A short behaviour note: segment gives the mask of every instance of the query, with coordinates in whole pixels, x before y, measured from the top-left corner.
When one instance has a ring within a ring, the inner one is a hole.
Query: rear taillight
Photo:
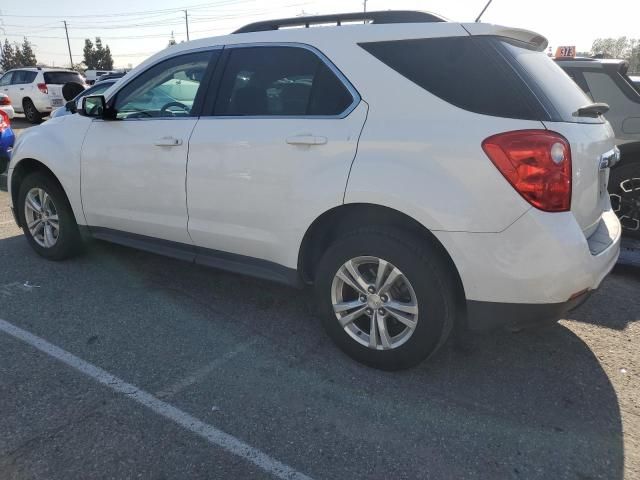
[[[6,129],[10,127],[10,120],[8,115],[4,111],[0,110],[0,133],[4,131]]]
[[[11,105],[10,97],[3,95],[1,96],[0,97],[0,105],[5,105],[3,106],[10,105]]]
[[[47,94],[48,94],[48,88],[46,83],[39,83],[38,82],[37,87],[42,93]]]
[[[550,212],[570,211],[572,182],[571,153],[568,141],[558,133],[545,130],[520,130],[495,135],[483,141],[482,148],[497,168],[521,196],[537,209]]]

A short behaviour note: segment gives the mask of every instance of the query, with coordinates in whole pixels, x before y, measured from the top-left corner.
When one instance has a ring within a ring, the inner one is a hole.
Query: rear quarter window
[[[394,70],[421,87],[445,101],[465,110],[492,116],[532,120],[545,120],[545,113],[531,91],[493,46],[491,37],[473,37],[467,36],[361,43],[360,46]]]

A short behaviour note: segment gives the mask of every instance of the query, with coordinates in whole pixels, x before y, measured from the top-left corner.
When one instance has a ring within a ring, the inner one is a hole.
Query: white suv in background
[[[406,368],[432,355],[454,331],[558,320],[596,289],[618,259],[621,228],[606,191],[609,168],[618,158],[612,129],[575,83],[545,53],[547,40],[534,32],[485,24],[455,24],[428,13],[391,11],[297,18],[251,24],[231,35],[183,43],[156,54],[128,74],[103,96],[85,96],[80,114],[56,118],[23,133],[14,148],[7,181],[16,219],[34,250],[45,258],[59,260],[79,253],[85,235],[189,261],[299,286],[314,284],[326,331],[343,350],[360,361],[382,369]],[[331,23],[342,26],[315,28],[280,28]]]
[[[73,71],[47,68],[34,67],[30,68],[21,68],[8,71],[0,79],[0,93],[6,94],[10,99],[16,112],[23,113],[30,123],[39,123],[43,116],[50,114],[53,110],[65,104],[62,92],[63,85],[69,82],[74,82],[84,85],[84,81],[78,72]]]

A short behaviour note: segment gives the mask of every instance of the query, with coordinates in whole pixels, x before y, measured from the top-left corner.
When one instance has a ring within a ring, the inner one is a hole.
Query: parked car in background
[[[10,99],[7,94],[0,93],[0,110],[6,113],[9,119],[13,119],[15,112]]]
[[[584,58],[557,58],[556,61],[582,89],[592,101],[605,103],[610,107],[605,116],[613,128],[621,155],[621,161],[612,169],[608,185],[612,205],[620,219],[625,235],[640,239],[640,91],[627,74],[629,64],[624,60]]]
[[[630,76],[629,78],[638,91],[640,92],[640,76]]]
[[[6,171],[10,158],[11,153],[15,140],[15,136],[13,131],[11,128],[10,119],[8,115],[5,111],[0,109],[0,174]]]
[[[94,84],[100,77],[108,74],[115,73],[117,73],[113,70],[97,70],[91,69],[93,70],[86,70],[84,73],[86,79],[86,83],[90,85]]]
[[[115,73],[111,73],[100,76],[96,81],[96,83],[105,81],[106,80],[118,79],[121,78],[126,75],[127,72],[113,72]]]
[[[82,98],[88,95],[97,95],[105,93],[112,85],[116,83],[116,78],[111,80],[103,80],[95,84],[82,92],[73,99],[69,101],[63,106],[58,108],[51,113],[51,118],[55,118],[71,114],[76,113],[77,109],[81,107],[81,102]]]
[[[536,32],[480,23],[459,24],[425,12],[387,11],[295,18],[247,25],[231,35],[182,43],[150,57],[103,95],[84,96],[79,114],[24,131],[14,149],[7,182],[16,219],[33,249],[46,259],[60,260],[80,253],[84,233],[93,237],[296,286],[314,285],[325,329],[338,346],[355,359],[381,369],[407,368],[434,354],[455,330],[516,326],[555,321],[585,300],[615,265],[620,249],[620,226],[605,189],[610,167],[618,158],[613,131],[594,104],[545,53],[548,41]],[[296,332],[283,332],[280,337],[296,343]],[[337,26],[318,28],[285,28],[329,24]]]
[[[39,123],[43,116],[50,114],[56,108],[64,105],[64,99],[62,93],[62,86],[69,82],[76,82],[84,85],[84,80],[78,72],[67,70],[35,67],[31,68],[22,68],[8,71],[0,79],[0,92],[8,95],[16,112],[23,113],[28,121],[32,123]]]

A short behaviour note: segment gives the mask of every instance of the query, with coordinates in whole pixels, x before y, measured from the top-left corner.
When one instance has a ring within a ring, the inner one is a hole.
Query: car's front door
[[[204,256],[217,254],[208,250],[219,250],[265,260],[294,268],[298,242],[313,219],[325,211],[342,203],[349,170],[355,155],[358,139],[366,117],[367,106],[348,82],[320,53],[307,47],[290,45],[227,46],[220,66],[224,67],[214,107],[198,123],[190,140],[187,181],[190,235]]]
[[[134,78],[119,90],[109,102],[116,111],[116,120],[94,119],[85,138],[82,150],[82,201],[86,220],[91,227],[132,233],[177,242],[188,243],[185,177],[189,138],[198,120],[198,111],[204,92],[203,78],[211,63],[217,59],[218,53],[215,49],[183,54],[158,63]]]

